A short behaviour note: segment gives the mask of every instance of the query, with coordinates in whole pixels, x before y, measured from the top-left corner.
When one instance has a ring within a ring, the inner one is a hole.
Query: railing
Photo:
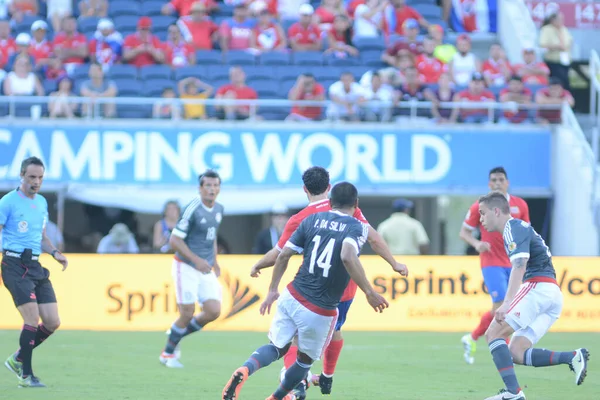
[[[595,121],[597,130],[600,125],[600,56],[596,50],[592,50],[590,54],[589,66],[590,82],[590,113]]]

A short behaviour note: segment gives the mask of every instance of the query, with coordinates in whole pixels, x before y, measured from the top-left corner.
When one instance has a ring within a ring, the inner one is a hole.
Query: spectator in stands
[[[525,87],[520,77],[513,75],[508,82],[508,87],[501,91],[499,97],[500,102],[505,103],[516,103],[514,109],[504,111],[503,116],[499,119],[498,123],[518,123],[531,122],[530,113],[530,108],[519,107],[518,105],[528,105],[532,104],[532,94],[531,90]]]
[[[419,74],[416,68],[411,66],[412,67],[407,68],[405,74],[405,82],[396,88],[395,99],[396,106],[399,101],[424,101],[426,93],[427,87],[420,81]],[[394,110],[394,116],[407,116],[411,115],[410,109],[401,107]],[[422,116],[426,115],[428,111],[419,109],[417,111],[417,115]]]
[[[550,70],[550,76],[558,78],[565,89],[570,90],[569,75],[568,77],[571,61],[571,52],[573,43],[573,39],[568,29],[564,26],[563,15],[560,11],[547,17],[540,31],[539,38],[540,47],[546,50],[544,54],[544,60]]]
[[[317,24],[313,23],[314,8],[309,4],[304,4],[299,7],[300,20],[289,28],[288,32],[288,36],[292,50],[297,51],[320,51],[322,48],[321,32]]]
[[[78,105],[77,103],[69,101],[67,98],[76,96],[72,91],[73,85],[71,80],[67,77],[63,77],[58,84],[58,91],[51,93],[48,107],[49,111],[49,118],[74,118]]]
[[[314,75],[307,73],[299,76],[295,84],[288,93],[288,99],[292,101],[302,100],[313,101],[325,101],[325,90],[323,86],[316,81]],[[294,105],[289,116],[286,119],[286,121],[316,121],[321,119],[322,111],[322,107],[318,106],[312,106]]]
[[[123,37],[119,32],[115,31],[113,22],[107,18],[101,18],[98,23],[96,32],[94,34],[94,38],[90,41],[89,48],[90,60],[91,62],[100,64],[105,72],[114,64],[120,62],[123,55]]]
[[[100,240],[97,250],[97,254],[135,254],[139,253],[139,248],[135,240],[134,236],[126,225],[122,223],[118,223],[113,226],[108,234]]]
[[[446,71],[446,66],[441,61],[434,57],[435,43],[431,37],[429,37],[424,40],[423,47],[423,53],[416,58],[415,66],[416,66],[422,82],[428,84],[433,84],[437,83],[442,73]]]
[[[30,57],[21,55],[17,57],[14,63],[13,71],[9,72],[3,82],[3,94],[7,96],[31,96],[35,95],[40,96],[44,96],[44,90],[42,85],[36,75],[32,71],[32,66]]]
[[[555,106],[559,109],[551,110],[548,109],[544,110],[540,109],[537,115],[539,123],[561,123],[561,112],[560,107],[565,100],[571,108],[575,105],[575,101],[571,93],[562,87],[562,81],[556,77],[551,77],[549,81],[549,87],[541,89],[537,91],[535,99],[536,104],[543,106]]]
[[[259,17],[251,39],[251,46],[258,53],[268,52],[273,50],[282,51],[287,48],[287,39],[284,31],[282,27],[273,17],[273,16],[266,7],[259,12]]]
[[[38,5],[37,0],[10,0],[8,3],[8,9],[13,21],[19,23],[23,20],[24,16],[33,16],[38,14],[39,9]]]
[[[335,17],[339,15],[346,16],[346,11],[344,8],[344,3],[340,0],[322,0],[321,5],[315,10],[313,21],[317,23],[321,31],[326,32],[330,30],[334,22]]]
[[[173,0],[163,6],[161,11],[163,15],[171,15],[177,13],[181,17],[187,16],[192,14],[192,10],[196,5],[200,5],[204,6],[207,12],[211,12],[219,8],[217,4],[214,0]]]
[[[66,70],[60,59],[56,58],[50,58],[48,63],[44,69],[44,75],[43,75],[46,80],[58,80],[67,77],[68,75]]]
[[[29,54],[33,57],[34,61],[35,69],[38,70],[42,69],[49,64],[53,50],[52,45],[46,38],[48,27],[47,23],[41,19],[32,23],[31,28],[32,39],[29,48]]]
[[[464,86],[468,84],[474,73],[481,70],[481,66],[479,61],[475,55],[471,51],[471,38],[465,34],[461,34],[457,40],[457,48],[458,52],[454,55],[451,61],[448,65],[450,74],[453,80],[457,85]]]
[[[86,116],[93,113],[95,109],[95,98],[112,98],[117,96],[118,92],[117,86],[113,81],[104,79],[104,73],[101,66],[98,64],[91,64],[89,71],[89,75],[90,79],[82,83],[80,91],[80,95],[83,97],[91,98],[91,106],[88,107],[88,103],[82,103],[82,114]],[[116,114],[116,108],[114,103],[106,103],[103,105],[99,105],[98,109],[103,111],[103,116],[106,118],[113,118]]]
[[[394,100],[395,96],[393,88],[389,85],[384,83],[380,74],[376,72],[371,75],[371,84],[369,88],[365,90],[365,97],[368,102],[375,102],[388,103],[386,104],[369,104],[365,106],[365,120],[373,122],[378,121],[385,122],[389,122],[391,118],[392,104]]]
[[[482,71],[488,87],[497,86],[504,86],[512,76],[512,68],[507,58],[504,50],[499,44],[495,43],[490,46],[489,55],[489,59],[484,62],[482,66]]]
[[[187,66],[196,64],[196,54],[193,46],[183,40],[180,30],[176,24],[171,24],[168,29],[168,37],[164,49],[166,58],[165,63],[175,68],[178,67]]]
[[[444,28],[440,25],[431,25],[428,30],[430,36],[434,41],[435,45],[434,56],[444,64],[448,64],[453,58],[457,51],[456,47],[450,43],[444,43]]]
[[[258,17],[263,10],[267,10],[275,19],[278,15],[278,0],[247,0],[246,3],[248,5],[251,12],[253,16]]]
[[[198,100],[203,100],[208,98],[214,93],[214,88],[210,85],[194,77],[189,77],[182,80],[178,83],[178,90],[181,99]],[[199,119],[203,120],[207,118],[205,107],[204,103],[199,103],[195,104],[184,104],[184,115],[185,119]]]
[[[256,91],[245,84],[246,75],[240,66],[230,67],[230,83],[220,87],[217,91],[215,99],[241,100],[254,100],[259,98]],[[216,107],[217,113],[217,118],[231,120],[244,120],[256,115],[257,106],[241,105],[225,105]]]
[[[422,43],[418,41],[417,36],[419,31],[419,27],[417,21],[413,19],[409,19],[405,21],[405,30],[406,34],[404,40],[398,40],[382,54],[382,60],[390,65],[396,65],[399,56],[419,56],[423,51],[423,47]],[[413,62],[414,64],[414,57]]]
[[[80,15],[82,18],[89,17],[93,17],[102,18],[107,17],[108,13],[108,0],[80,0],[78,7],[79,7]]]
[[[517,75],[521,77],[523,83],[537,85],[548,85],[548,78],[550,71],[547,65],[542,61],[537,60],[534,48],[530,47],[523,50],[523,59],[524,63],[515,65],[514,69]]]
[[[177,24],[186,42],[191,43],[196,50],[213,50],[213,43],[218,42],[218,26],[213,22],[208,14],[206,6],[202,2],[197,2],[192,5],[190,15],[182,17],[178,20]]]
[[[329,89],[329,97],[331,102],[327,110],[327,117],[332,120],[356,121],[360,121],[361,115],[361,105],[367,101],[365,91],[361,85],[355,81],[354,76],[349,72],[344,72],[341,76],[340,80],[332,84]]]
[[[298,19],[299,11],[302,6],[309,3],[309,0],[278,0],[278,14],[280,19],[283,20],[288,19],[293,20]]]
[[[53,29],[56,33],[60,30],[61,26],[61,21],[66,18],[71,17],[73,13],[73,0],[46,0],[47,8],[47,20],[51,21]]]
[[[414,19],[424,28],[428,28],[429,24],[421,15],[420,13],[410,6],[405,5],[405,0],[391,0],[389,5],[384,10],[383,30],[386,35],[403,35],[404,22],[409,19]]]
[[[221,50],[225,52],[229,50],[246,50],[250,48],[251,42],[251,38],[253,34],[253,29],[255,24],[254,20],[248,18],[248,9],[246,5],[242,3],[240,3],[235,6],[233,13],[233,17],[223,21],[219,29],[220,42]]]
[[[4,68],[8,63],[10,56],[16,52],[17,47],[13,38],[11,38],[11,30],[9,21],[4,21],[0,20],[0,68]]]
[[[35,61],[34,57],[30,53],[30,48],[32,39],[30,35],[24,32],[17,35],[15,39],[16,50],[11,54],[5,67],[7,71],[12,70],[16,59],[19,58],[28,58],[33,69],[35,66]]]
[[[137,32],[130,35],[125,38],[123,53],[123,61],[138,67],[143,67],[148,65],[161,64],[165,62],[165,55],[163,49],[163,45],[159,39],[151,33],[152,21],[149,17],[144,16],[139,19],[137,25]]]
[[[387,1],[381,0],[367,0],[365,3],[364,0],[359,0],[362,2],[356,6],[352,14],[354,18],[353,33],[353,39],[366,38],[373,38],[381,35],[383,16],[383,11],[387,5]]]
[[[153,248],[155,252],[166,253],[172,253],[173,251],[170,246],[169,241],[172,231],[175,227],[180,217],[181,209],[177,201],[171,200],[166,203],[163,209],[162,218],[154,224],[153,233]]]
[[[358,49],[352,45],[352,33],[351,24],[347,16],[343,15],[337,15],[334,20],[332,27],[328,30],[327,35],[329,47],[325,52],[325,54],[329,54],[337,58],[347,58],[348,56],[357,57],[359,53]]]
[[[54,55],[60,59],[70,75],[77,65],[83,64],[88,56],[88,47],[86,37],[77,31],[77,24],[75,18],[69,17],[62,20],[63,27],[63,31],[57,34],[54,38],[53,44],[54,48]]]
[[[275,247],[276,247],[286,224],[289,218],[288,209],[284,204],[276,204],[272,207],[270,216],[271,220],[271,223],[269,227],[260,231],[256,236],[255,242],[252,250],[253,254],[265,254]]]
[[[393,212],[390,217],[382,222],[377,228],[377,230],[389,247],[393,255],[423,255],[428,254],[430,241],[426,232],[421,222],[411,217],[409,213],[413,206],[413,202],[406,199],[396,199],[393,204]]]
[[[472,75],[468,88],[456,94],[454,97],[454,102],[495,102],[495,97],[493,93],[485,88],[485,79],[481,73],[477,72]],[[453,109],[452,114],[450,118],[451,122],[456,122],[459,115],[463,123],[475,123],[494,122],[489,119],[491,114],[493,119],[493,110],[490,115],[489,109],[484,108],[480,109],[464,108],[457,107]]]
[[[446,102],[452,102],[455,94],[452,88],[452,82],[450,76],[446,71],[440,75],[437,83],[438,85],[435,90],[430,89],[425,92],[425,97],[433,103],[431,109],[434,120],[438,123],[446,123],[450,122],[450,118],[452,113],[452,109],[447,107],[442,107],[439,103]]]
[[[176,101],[176,95],[175,91],[171,88],[164,88],[161,99],[155,102],[153,108],[153,118],[160,119],[180,119],[181,115],[181,110],[179,106]]]

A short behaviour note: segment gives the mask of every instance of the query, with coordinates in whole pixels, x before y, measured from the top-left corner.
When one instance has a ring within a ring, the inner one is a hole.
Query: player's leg
[[[512,358],[506,340],[514,331],[512,327],[504,321],[500,323],[494,320],[490,326],[486,333],[486,337],[493,361],[505,385],[506,389],[502,389],[497,395],[490,397],[485,400],[524,400],[525,398],[517,379]]]
[[[47,279],[45,279],[36,286],[36,292],[39,314],[42,322],[38,326],[37,336],[36,336],[34,348],[38,347],[40,345],[60,327],[60,320],[56,296],[51,282]]]
[[[284,357],[284,369],[286,370],[294,364],[297,358],[298,352],[297,338],[294,338],[294,339],[290,347],[290,348]]]
[[[306,378],[311,366],[314,362],[313,358],[299,350],[297,359],[293,365],[288,368],[280,385],[276,390],[267,400],[304,400],[306,397],[305,389],[302,387],[302,383]]]
[[[201,305],[202,311],[197,315],[194,318],[188,326],[186,335],[196,332],[219,317],[221,312],[222,294],[222,287],[214,272],[210,272],[209,274],[203,274],[199,277],[197,297],[198,301]]]

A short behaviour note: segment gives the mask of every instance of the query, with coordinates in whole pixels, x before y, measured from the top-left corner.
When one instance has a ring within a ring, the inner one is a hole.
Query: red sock
[[[472,339],[476,341],[477,340],[482,336],[484,335],[493,320],[493,316],[491,312],[489,311],[482,315],[479,325],[477,327],[471,334]]]
[[[341,351],[343,347],[344,341],[343,339],[335,341],[331,341],[324,353],[323,362],[323,374],[329,377],[333,376]]]
[[[284,365],[286,369],[289,369],[295,362],[297,358],[298,348],[297,346],[292,345],[284,357]]]

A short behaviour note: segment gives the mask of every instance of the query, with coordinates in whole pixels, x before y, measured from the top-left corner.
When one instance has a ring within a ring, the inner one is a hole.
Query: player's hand
[[[475,248],[478,252],[479,253],[490,251],[491,247],[490,243],[480,241]]]
[[[510,303],[505,302],[496,310],[495,314],[495,318],[499,323],[505,321],[506,315],[507,312],[510,306]]]
[[[404,264],[398,263],[397,262],[393,268],[393,270],[403,276],[408,276],[409,272],[407,266]]]
[[[259,277],[261,273],[259,268],[258,265],[254,265],[251,269],[250,274],[251,277],[255,278]]]
[[[67,269],[68,265],[68,261],[66,257],[62,253],[58,252],[56,252],[53,258],[63,266],[62,271],[64,271]]]
[[[221,275],[221,270],[219,264],[215,262],[215,263],[212,268],[217,278]]]
[[[384,309],[389,307],[389,304],[385,298],[374,291],[373,291],[366,294],[367,300],[368,302],[375,311],[381,313]]]
[[[198,270],[204,274],[207,274],[211,272],[211,267],[206,260],[199,257],[197,257],[194,261],[194,267]]]
[[[271,308],[274,302],[278,299],[280,295],[278,291],[269,291],[269,292],[264,302],[261,304],[260,309],[260,314],[265,316],[265,312],[270,315]]]

